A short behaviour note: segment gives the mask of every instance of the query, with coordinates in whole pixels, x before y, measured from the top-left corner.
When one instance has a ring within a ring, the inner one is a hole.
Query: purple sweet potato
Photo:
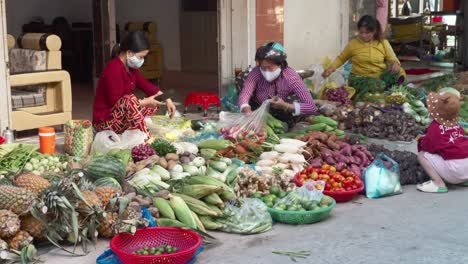
[[[346,164],[342,162],[338,162],[335,166],[337,170],[337,171],[341,171],[346,168]]]
[[[346,156],[351,156],[352,154],[352,149],[350,145],[349,145],[345,146],[345,147],[341,149],[341,153]]]
[[[324,162],[330,165],[335,165],[336,163],[336,162],[333,157],[329,156],[331,157],[329,157],[323,161],[326,161]]]
[[[321,148],[321,156],[323,160],[329,159],[328,158],[333,156],[333,154],[331,150],[325,148]]]
[[[323,161],[320,159],[315,159],[311,162],[311,166],[315,168],[319,168],[323,165]]]
[[[350,171],[356,175],[356,176],[361,177],[361,170],[357,165],[353,164],[352,164],[350,168],[349,166],[349,171]]]

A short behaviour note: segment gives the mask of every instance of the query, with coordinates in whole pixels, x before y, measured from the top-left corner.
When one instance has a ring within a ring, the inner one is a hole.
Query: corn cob
[[[155,219],[158,226],[165,227],[173,227],[184,228],[188,228],[189,226],[177,220],[166,218],[157,218]]]
[[[209,205],[208,205],[201,201],[186,195],[180,194],[173,194],[183,199],[191,210],[199,215],[203,215],[219,217],[223,214],[222,213],[216,206],[217,210],[212,209]]]
[[[224,192],[220,194],[221,199],[224,201],[228,201],[232,199],[236,199],[237,198],[235,194],[232,192],[228,191],[224,191]]]
[[[218,230],[222,228],[223,228],[223,224],[217,223],[213,221],[210,217],[204,216],[200,216],[200,219],[204,226],[207,230]]]
[[[213,193],[221,193],[223,190],[223,188],[219,186],[208,185],[204,184],[197,184],[193,185],[183,185],[179,192],[190,196],[196,199],[200,199],[201,198],[209,195]]]
[[[223,187],[224,191],[228,191],[232,189],[224,183],[215,178],[208,176],[196,176],[194,177],[186,177],[185,180],[186,183],[192,185],[198,184],[209,185],[218,186]]]
[[[222,199],[220,198],[218,194],[214,193],[204,197],[203,200],[205,202],[208,204],[211,204],[217,206],[222,209],[223,207],[224,209],[224,204]]]
[[[191,213],[191,211],[183,199],[177,196],[171,195],[169,197],[170,201],[169,202],[172,208],[173,209],[177,219],[181,222],[187,225],[192,228],[196,228],[197,226],[196,222]]]
[[[214,216],[222,217],[224,214],[222,210],[216,206],[214,205],[208,205],[210,204],[207,205],[209,209],[214,210],[212,211],[216,212],[217,215]]]
[[[197,225],[197,228],[202,231],[205,232],[206,232],[206,230],[203,224],[199,218],[197,214],[192,211],[191,211],[193,218],[194,218]]]
[[[157,197],[153,199],[153,203],[158,209],[161,215],[164,217],[175,220],[176,219],[175,214],[168,201],[162,198],[158,197]]]

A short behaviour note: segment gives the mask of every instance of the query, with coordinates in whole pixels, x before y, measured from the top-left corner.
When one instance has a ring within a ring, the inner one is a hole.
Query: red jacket
[[[111,110],[118,100],[124,96],[133,93],[137,87],[142,90],[147,96],[151,96],[159,92],[160,88],[145,79],[138,69],[131,69],[128,71],[119,57],[114,57],[106,66],[101,75],[98,83],[94,100],[93,115],[93,123],[96,123],[106,121],[110,118]]]
[[[468,139],[465,135],[463,128],[459,125],[452,127],[447,127],[440,124],[436,121],[432,121],[432,122],[428,128],[425,136],[421,137],[418,143],[418,151],[423,151],[439,155],[445,160],[463,159],[468,158]]]

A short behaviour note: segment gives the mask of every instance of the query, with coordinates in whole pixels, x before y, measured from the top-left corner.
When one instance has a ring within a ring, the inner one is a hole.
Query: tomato
[[[353,181],[356,179],[353,177],[346,177],[346,180]]]
[[[331,190],[332,187],[331,184],[327,183],[325,185],[325,190]]]
[[[350,191],[353,190],[349,187],[346,187],[345,189],[346,191]]]
[[[333,184],[332,182],[332,187],[335,188],[339,188],[339,186],[340,188],[339,183],[335,182]]]
[[[335,180],[331,178],[331,179],[327,181],[331,184],[335,183]]]
[[[323,166],[322,164],[322,169],[327,170],[328,170],[330,169],[330,165],[326,164],[324,164]]]
[[[327,174],[328,172],[328,171],[323,169],[319,169],[317,172],[320,174]]]
[[[318,177],[318,173],[317,172],[313,172],[312,171],[311,176],[310,178],[314,180],[316,180]]]
[[[305,173],[309,174],[313,172],[313,168],[312,167],[308,167],[305,171],[307,171]]]
[[[341,174],[346,174],[348,171],[345,169],[344,168],[341,172]]]
[[[356,186],[358,185],[354,184],[350,187],[355,190],[359,188]]]
[[[330,178],[330,176],[326,174],[325,173],[322,177],[323,180],[329,180]]]
[[[336,172],[336,168],[332,166],[328,169],[332,172]]]
[[[353,185],[354,181],[347,179],[343,182],[343,184],[345,188],[349,188]]]

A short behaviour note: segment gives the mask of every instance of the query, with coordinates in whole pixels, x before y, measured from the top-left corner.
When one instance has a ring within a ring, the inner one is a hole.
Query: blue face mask
[[[144,58],[138,58],[135,54],[134,56],[127,58],[127,63],[128,67],[135,69],[137,69],[141,67],[144,63]]]

